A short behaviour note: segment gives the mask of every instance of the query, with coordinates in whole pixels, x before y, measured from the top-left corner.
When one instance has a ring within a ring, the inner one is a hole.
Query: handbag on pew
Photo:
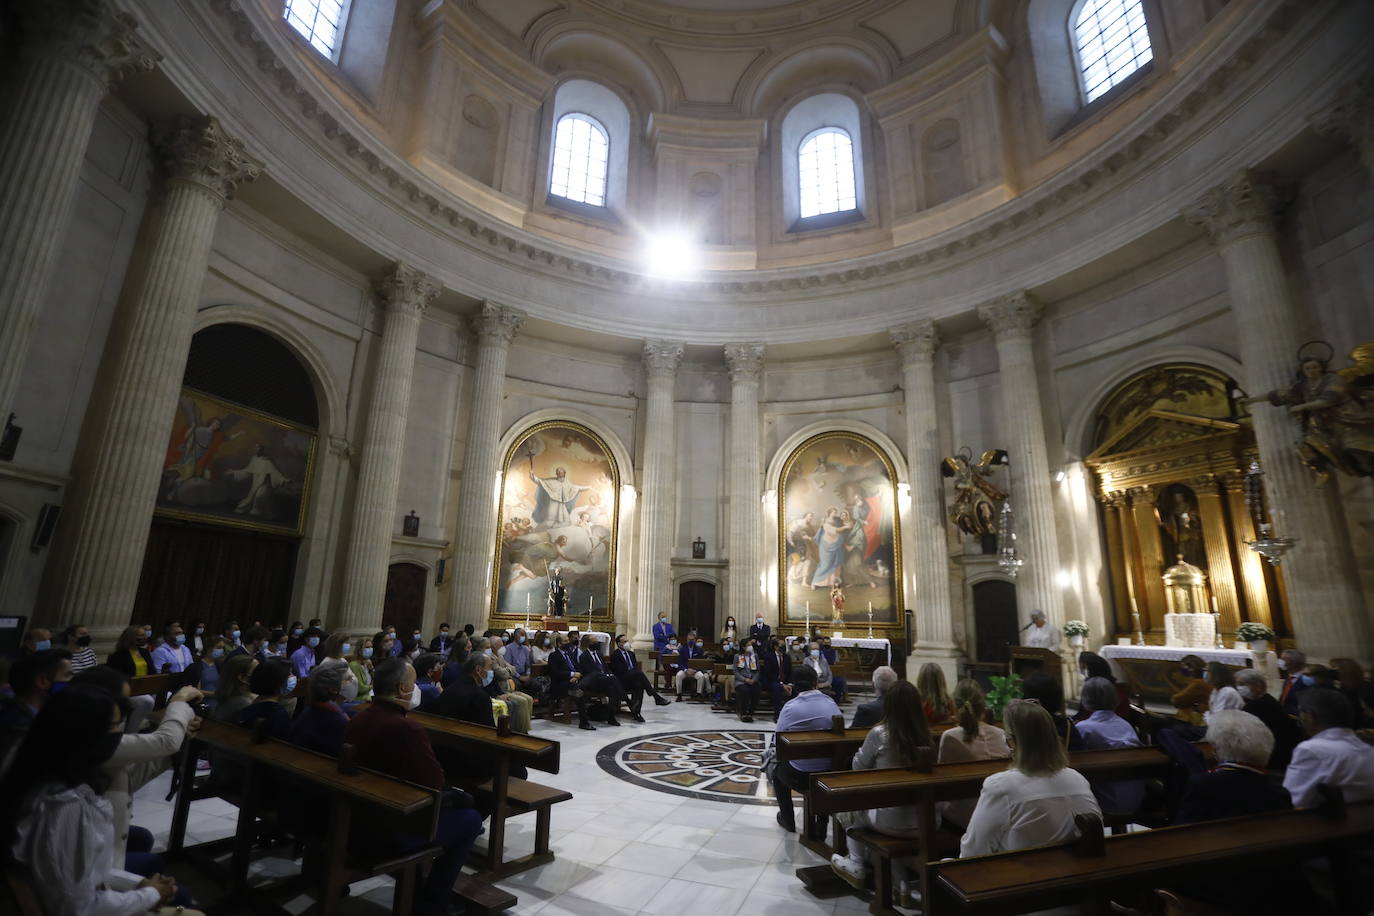
[[[476,807],[475,799],[471,794],[460,788],[449,786],[442,790],[440,801],[440,808],[472,808]]]

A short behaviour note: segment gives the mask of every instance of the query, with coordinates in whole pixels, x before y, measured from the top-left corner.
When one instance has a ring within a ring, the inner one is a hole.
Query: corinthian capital
[[[21,54],[49,56],[77,66],[107,88],[131,73],[142,70],[151,70],[161,58],[160,54],[148,47],[136,32],[138,25],[133,17],[117,10],[109,0],[19,0],[17,12],[22,38]]]
[[[732,383],[757,383],[759,378],[763,362],[764,345],[760,343],[751,342],[736,344],[728,344],[724,346],[724,353]]]
[[[1368,166],[1374,167],[1374,89],[1367,85],[1351,86],[1341,92],[1333,105],[1321,111],[1312,118],[1312,126],[1318,133],[1348,142],[1357,147],[1363,162]]]
[[[977,311],[980,319],[991,330],[998,341],[1019,337],[1028,337],[1041,316],[1044,307],[1032,295],[1022,290],[998,297],[980,306]]]
[[[642,358],[648,378],[670,378],[674,377],[684,351],[684,345],[678,342],[659,340],[647,340],[643,347]]]
[[[479,346],[495,345],[504,348],[509,346],[526,316],[523,311],[485,301],[471,320],[472,329],[478,340]]]
[[[889,337],[900,357],[903,367],[916,363],[930,363],[939,344],[939,339],[933,321],[926,319],[908,323],[889,330]]]
[[[1223,245],[1245,236],[1274,232],[1275,217],[1287,200],[1286,190],[1267,176],[1244,168],[1226,181],[1204,193],[1196,203],[1184,209],[1183,216],[1188,222],[1204,227],[1217,245]]]
[[[402,262],[397,262],[389,272],[375,284],[375,291],[385,310],[422,316],[442,287],[433,277]]]
[[[247,154],[242,141],[227,134],[218,120],[209,116],[179,116],[155,129],[153,139],[169,181],[191,184],[208,192],[216,198],[221,206],[231,197],[238,184],[255,180],[261,173],[264,164]]]

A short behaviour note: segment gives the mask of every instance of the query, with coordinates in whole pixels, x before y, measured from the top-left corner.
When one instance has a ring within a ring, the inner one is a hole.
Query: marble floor
[[[561,741],[561,772],[530,774],[536,781],[570,790],[575,798],[553,808],[551,843],[557,857],[553,863],[515,875],[499,884],[519,898],[513,914],[546,916],[697,912],[726,916],[739,912],[802,916],[867,912],[865,903],[853,896],[827,902],[809,896],[794,875],[795,868],[822,863],[775,823],[776,807],[756,791],[736,802],[670,793],[609,774],[596,760],[601,749],[638,737],[719,729],[734,733],[772,730],[765,716],[751,726],[701,705],[683,702],[660,708],[646,702],[644,724],[630,722],[589,732],[561,723],[534,722],[534,734]],[[164,801],[170,778],[166,775],[143,788],[135,797],[134,822],[154,832],[161,849],[171,820],[171,804]],[[188,842],[203,842],[232,834],[237,810],[221,800],[195,802],[188,823]],[[391,880],[380,878],[354,884],[344,914],[376,914],[390,909]],[[507,822],[507,849],[516,855],[532,850],[534,818],[527,815]],[[265,876],[295,872],[294,862],[268,858],[254,862],[254,872]],[[200,897],[216,896],[204,880],[179,868],[172,871]],[[304,896],[291,904],[292,911],[304,910],[309,902]],[[747,783],[747,756],[737,778]]]

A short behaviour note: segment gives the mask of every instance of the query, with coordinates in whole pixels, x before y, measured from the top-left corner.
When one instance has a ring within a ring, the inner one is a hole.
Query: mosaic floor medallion
[[[608,773],[633,784],[676,795],[726,802],[765,805],[773,804],[772,792],[761,772],[763,754],[772,732],[711,730],[666,733],[617,742],[602,749],[597,756],[598,764]]]

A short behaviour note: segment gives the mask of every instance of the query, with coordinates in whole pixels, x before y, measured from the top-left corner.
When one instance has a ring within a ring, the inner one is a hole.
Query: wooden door
[[[382,622],[394,625],[399,639],[405,639],[417,630],[422,630],[428,572],[423,566],[407,563],[396,563],[389,567]]]
[[[976,637],[976,661],[983,663],[1005,663],[1009,661],[1008,645],[1019,644],[1019,635],[1016,589],[1013,583],[1000,580],[990,580],[975,584],[972,589],[973,594]]]
[[[690,628],[696,628],[699,634],[709,643],[715,641],[717,634],[716,617],[716,586],[709,582],[693,580],[679,583],[678,610],[675,626],[678,633],[685,636]]]

